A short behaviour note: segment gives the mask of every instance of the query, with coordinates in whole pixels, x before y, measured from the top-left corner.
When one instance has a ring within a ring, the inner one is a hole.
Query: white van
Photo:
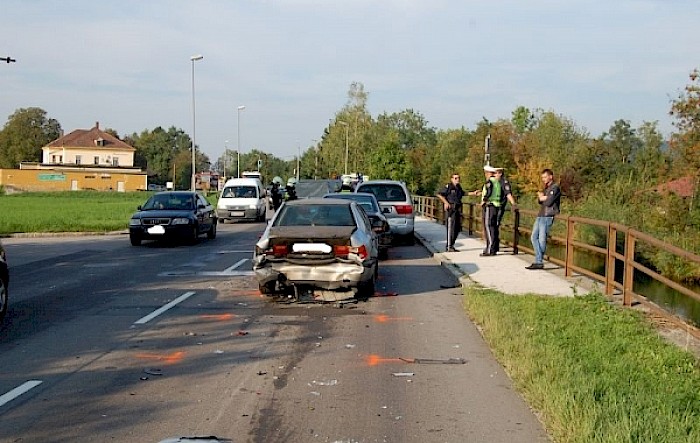
[[[230,220],[245,220],[264,221],[266,216],[266,191],[259,179],[255,178],[233,178],[226,182],[220,194],[217,204],[217,215],[220,223]]]

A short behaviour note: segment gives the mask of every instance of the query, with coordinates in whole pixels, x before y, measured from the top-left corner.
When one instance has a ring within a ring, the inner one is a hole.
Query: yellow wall
[[[143,173],[132,173],[134,174],[94,171],[69,171],[39,170],[0,169],[0,185],[9,188],[26,191],[64,191],[71,190],[73,181],[76,181],[77,190],[118,190],[121,181],[125,192],[147,189],[147,175]]]

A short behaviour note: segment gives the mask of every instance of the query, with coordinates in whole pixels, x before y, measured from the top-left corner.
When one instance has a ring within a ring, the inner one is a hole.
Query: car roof
[[[358,187],[360,187],[369,184],[397,184],[405,187],[406,186],[404,182],[403,181],[393,180],[367,180],[369,181],[364,181],[360,183],[358,183]]]
[[[288,200],[285,204],[290,206],[309,205],[326,205],[330,204],[335,205],[350,205],[355,202],[352,200],[341,199],[323,198],[314,197],[312,198],[301,199],[295,200]]]
[[[152,195],[172,195],[179,196],[177,195],[191,196],[197,194],[196,192],[192,191],[161,191],[163,192],[158,192]]]

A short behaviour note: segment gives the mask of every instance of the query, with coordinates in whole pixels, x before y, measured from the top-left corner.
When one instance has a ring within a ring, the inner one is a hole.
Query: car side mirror
[[[142,206],[140,204],[138,207],[137,205],[137,210],[140,211],[142,210]]]

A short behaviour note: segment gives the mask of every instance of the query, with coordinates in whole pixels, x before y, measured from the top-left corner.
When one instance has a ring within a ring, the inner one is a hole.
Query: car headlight
[[[190,219],[186,218],[174,218],[171,224],[174,225],[183,225],[190,224]]]
[[[247,207],[250,209],[257,209],[257,205],[256,204],[252,204]]]
[[[141,224],[141,219],[135,218],[131,218],[129,222],[129,226],[140,226]]]

